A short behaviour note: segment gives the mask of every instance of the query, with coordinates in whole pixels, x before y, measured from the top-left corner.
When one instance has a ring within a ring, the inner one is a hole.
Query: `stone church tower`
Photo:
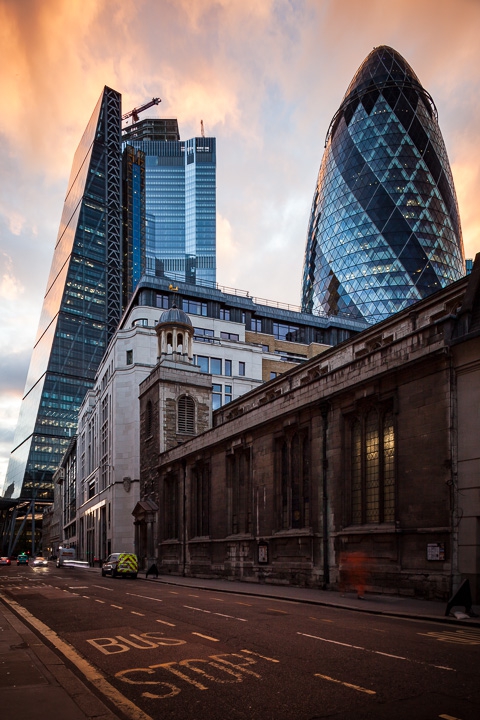
[[[141,499],[133,511],[136,527],[136,550],[140,560],[149,566],[154,559],[154,526],[156,513],[165,503],[165,498],[159,496],[157,468],[160,454],[177,446],[210,428],[212,423],[212,379],[210,374],[203,373],[193,362],[193,326],[187,314],[174,306],[162,314],[156,328],[158,340],[158,363],[147,378],[140,384],[139,394],[140,406],[140,450],[141,464],[140,471]],[[170,502],[179,502],[179,498],[172,496]]]

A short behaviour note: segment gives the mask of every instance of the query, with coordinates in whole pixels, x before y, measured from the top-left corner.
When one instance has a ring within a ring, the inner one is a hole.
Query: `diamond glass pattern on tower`
[[[382,46],[372,51],[356,73],[330,125],[312,206],[307,237],[302,290],[302,306],[305,311],[328,315],[346,314],[376,323],[463,276],[465,267],[460,221],[455,191],[447,154],[438,124],[435,105],[407,62],[393,48]]]

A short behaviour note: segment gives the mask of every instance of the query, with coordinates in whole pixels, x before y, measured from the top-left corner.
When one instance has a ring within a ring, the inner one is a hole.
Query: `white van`
[[[56,563],[57,568],[65,566],[70,561],[74,561],[76,558],[76,552],[75,548],[69,548],[59,547]]]

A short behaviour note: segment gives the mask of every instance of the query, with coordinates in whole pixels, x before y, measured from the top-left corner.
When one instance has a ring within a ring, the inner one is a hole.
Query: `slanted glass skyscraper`
[[[180,141],[177,120],[145,119],[124,130],[122,143],[145,155],[146,273],[152,275],[165,275],[181,281],[215,284],[216,278],[216,138],[198,137],[185,141]]]
[[[381,46],[372,51],[356,73],[328,130],[326,146],[319,173],[311,211],[306,247],[302,291],[303,310],[329,315],[347,314],[375,323],[456,280],[466,274],[459,214],[452,176],[433,101],[407,62],[392,48]]]
[[[72,434],[76,432],[78,410],[86,392],[92,385],[97,368],[110,338],[115,331],[121,316],[122,292],[121,251],[121,95],[105,86],[75,154],[36,340],[31,361],[3,493],[6,498],[25,498],[52,499],[52,477]]]

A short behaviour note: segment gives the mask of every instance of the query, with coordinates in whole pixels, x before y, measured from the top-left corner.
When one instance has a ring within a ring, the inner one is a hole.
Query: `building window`
[[[252,529],[251,473],[251,461],[250,448],[242,448],[227,456],[227,505],[228,527],[230,534],[251,533]]]
[[[233,376],[232,375],[232,361],[228,359],[225,359],[224,364],[225,362],[225,375],[229,377]]]
[[[239,363],[239,373],[238,371],[239,376],[245,376],[245,372],[246,368],[245,366],[245,362],[241,361]]]
[[[306,430],[299,432],[295,432],[292,436],[279,438],[276,443],[276,451],[275,456],[278,469],[277,474],[280,480],[278,489],[279,503],[279,528],[284,529],[294,529],[310,527],[310,516],[310,442],[308,432]]]
[[[299,342],[301,340],[298,339],[299,327],[276,322],[273,322],[273,334],[276,339],[290,341],[295,341]]]
[[[195,434],[195,403],[193,398],[187,395],[183,395],[178,399],[177,408],[177,423],[178,433],[187,434]]]
[[[197,355],[196,358],[196,365],[200,366],[201,371],[205,373],[209,373],[209,358],[206,356]]]
[[[230,310],[225,308],[220,308],[220,319],[225,320],[230,320]]]
[[[210,329],[194,327],[194,340],[201,342],[208,342],[213,343],[214,331]]]
[[[192,508],[191,525],[192,537],[208,536],[210,531],[209,528],[210,504],[210,470],[208,465],[203,463],[199,463],[192,468],[191,477],[192,501]]]
[[[261,319],[252,318],[251,321],[251,330],[254,332],[262,332],[262,323]]]
[[[133,350],[127,350],[126,353],[126,364],[129,365],[133,364]]]
[[[222,331],[221,330],[220,335],[221,339],[229,340],[231,341],[238,342],[239,340],[239,334]]]
[[[218,358],[210,358],[210,370],[211,374],[216,375],[221,375],[222,373],[222,360]]]
[[[232,386],[230,385],[225,385],[225,389],[224,402],[226,404],[232,401]]]
[[[270,380],[275,379],[277,376],[277,372],[271,371],[270,372]]]
[[[161,307],[159,308],[167,309],[169,308],[168,297],[168,296],[163,294],[157,293],[156,296],[156,307]]]
[[[392,411],[383,412],[379,409],[371,409],[365,414],[354,417],[351,421],[350,438],[351,520],[351,524],[386,523],[393,523],[395,519],[395,436],[394,416]]]
[[[186,299],[183,299],[182,304],[182,308],[185,312],[196,315],[207,316],[207,303],[194,301]]]
[[[221,407],[222,403],[222,388],[221,384],[212,384],[212,409],[215,410]]]

